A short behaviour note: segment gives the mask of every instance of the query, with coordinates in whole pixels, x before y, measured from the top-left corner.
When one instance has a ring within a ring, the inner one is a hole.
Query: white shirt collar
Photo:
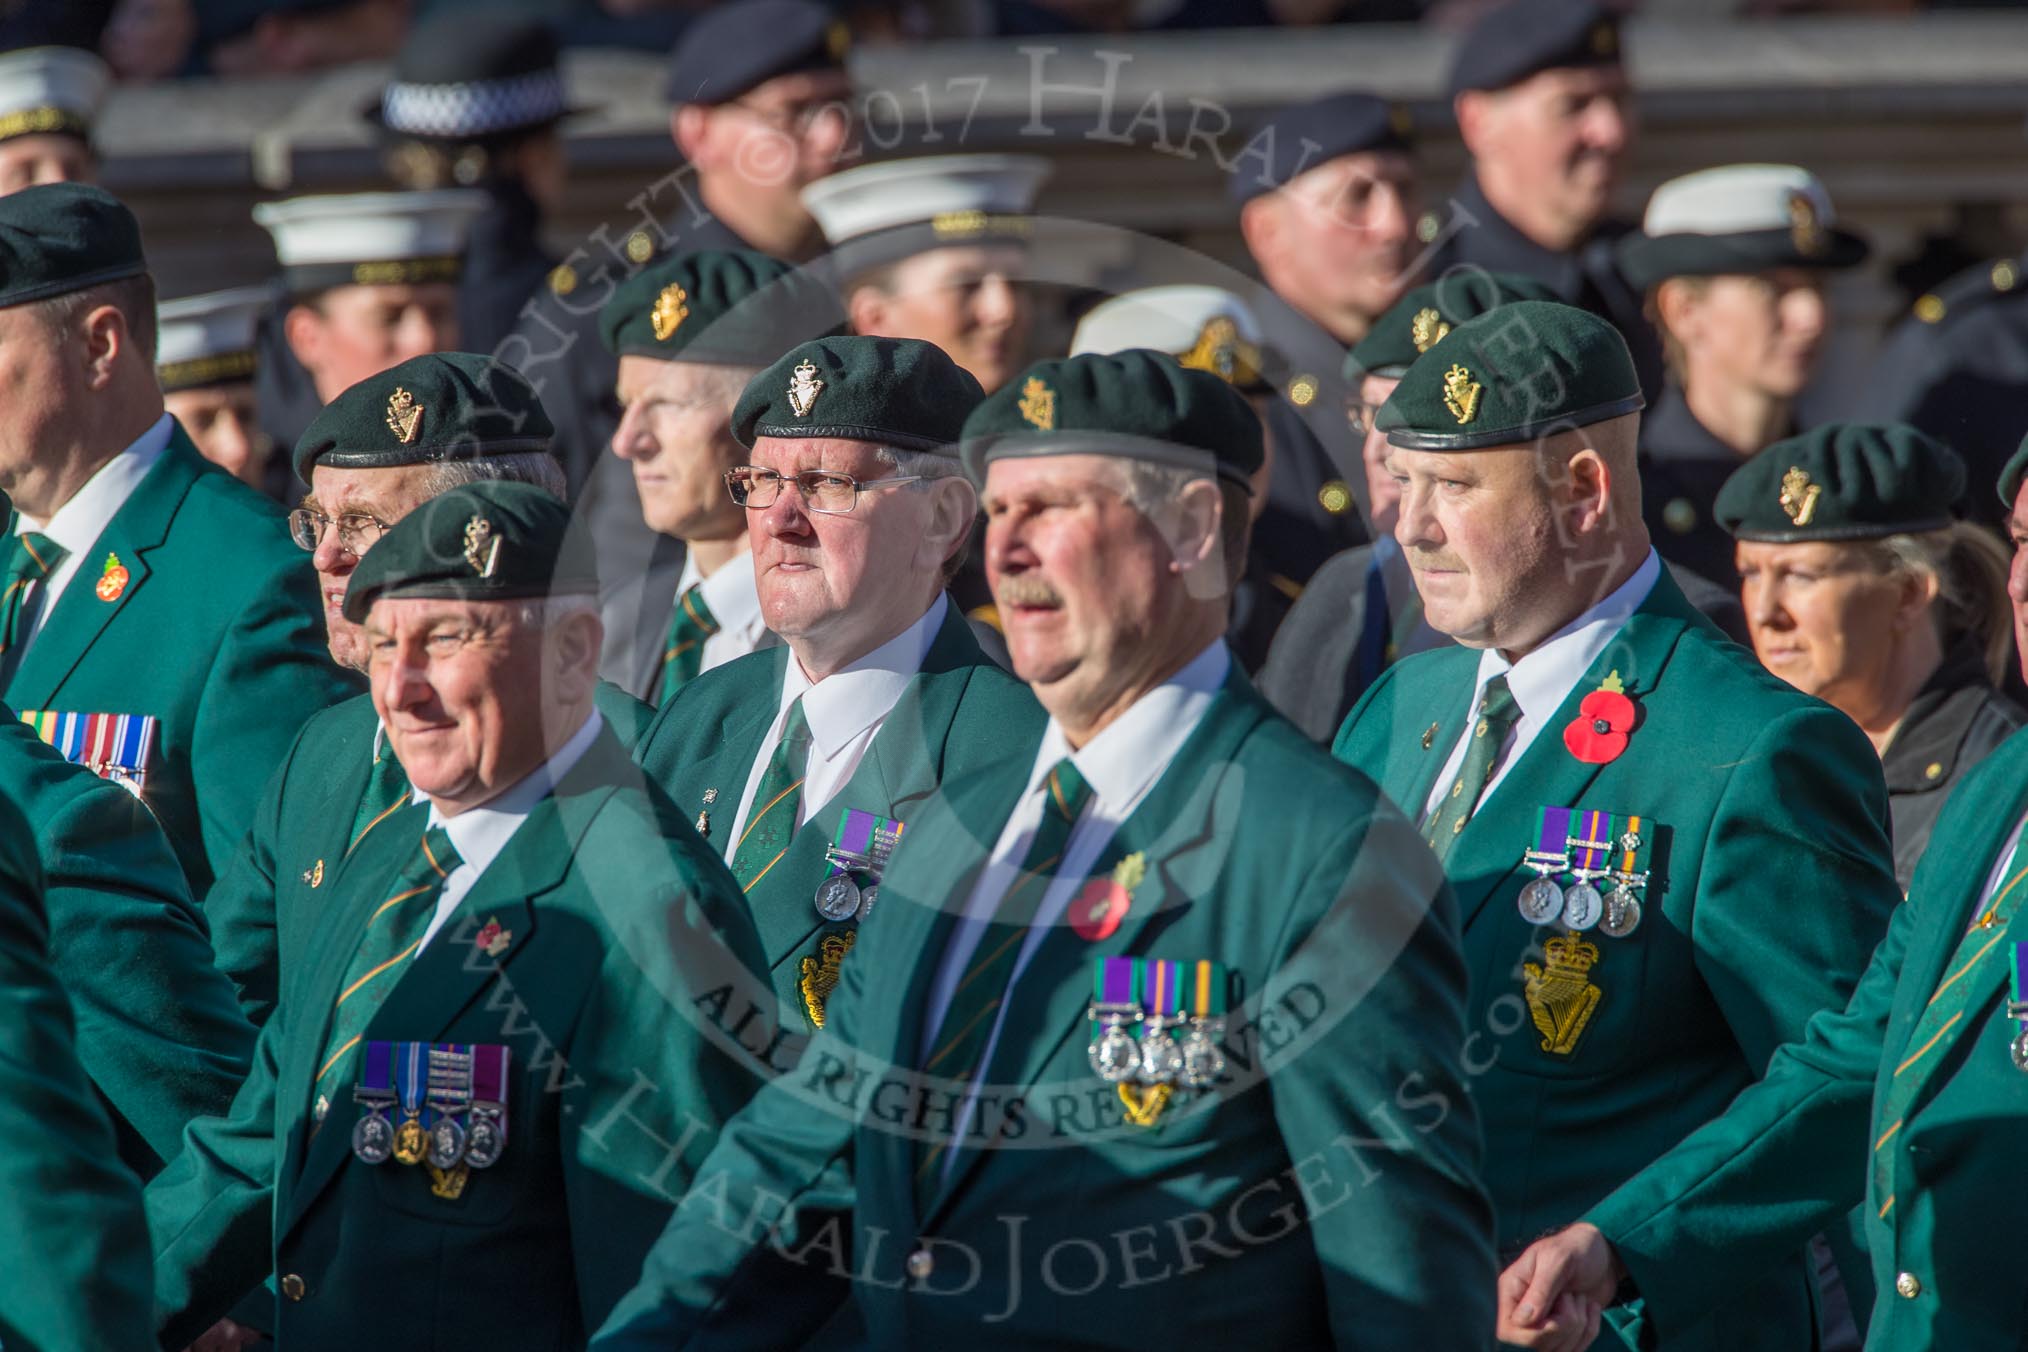
[[[35,531],[59,543],[74,559],[89,551],[133,491],[164,452],[171,439],[174,423],[166,412],[148,430],[91,476],[45,523],[39,524],[21,515],[17,521],[17,531]]]
[[[524,819],[578,763],[591,747],[604,721],[595,709],[549,760],[485,804],[444,819],[425,793],[415,790],[415,801],[430,802],[429,826],[444,826],[464,865],[482,875],[507,844]]]
[[[1578,616],[1517,662],[1510,662],[1496,647],[1482,652],[1477,675],[1477,690],[1482,691],[1493,676],[1504,674],[1522,715],[1538,728],[1551,719],[1575,686],[1651,592],[1661,573],[1659,557],[1652,549],[1632,575],[1604,599]]]
[[[1069,757],[1090,786],[1097,800],[1123,816],[1153,786],[1195,729],[1206,707],[1228,677],[1232,654],[1222,638],[1214,641],[1161,685],[1147,692],[1083,747],[1072,751],[1058,721],[1052,716],[1045,728],[1027,791],[1039,792],[1048,773],[1062,758]]]
[[[708,578],[701,575],[692,552],[686,551],[685,562],[678,582],[676,595],[679,599],[694,586],[699,586],[702,598],[721,631],[749,635],[758,631],[762,615],[751,551],[744,552],[722,566]]]
[[[924,662],[948,611],[948,602],[941,591],[921,618],[892,639],[819,682],[812,683],[791,650],[787,655],[785,675],[778,708],[777,726],[794,700],[803,698],[804,715],[811,732],[814,751],[828,761],[890,712]]]

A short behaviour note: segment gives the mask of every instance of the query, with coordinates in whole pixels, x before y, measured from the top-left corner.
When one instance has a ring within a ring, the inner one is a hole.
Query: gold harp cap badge
[[[416,403],[412,394],[403,387],[398,387],[390,397],[386,412],[386,424],[403,445],[411,444],[416,440],[426,407]]]
[[[1471,423],[1478,411],[1483,387],[1473,380],[1470,372],[1461,364],[1453,364],[1444,376],[1445,405],[1460,425]]]

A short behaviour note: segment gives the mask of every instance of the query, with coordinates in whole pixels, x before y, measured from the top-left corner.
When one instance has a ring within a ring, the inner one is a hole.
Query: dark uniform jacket
[[[1665,558],[1737,594],[1739,582],[1733,537],[1716,520],[1714,509],[1719,489],[1746,460],[1702,425],[1691,412],[1680,388],[1672,378],[1642,419],[1639,445],[1644,517],[1655,549]]]
[[[490,353],[514,328],[527,301],[541,288],[557,262],[540,239],[541,216],[537,204],[518,180],[496,179],[483,184],[487,202],[470,227],[458,291],[459,350]]]
[[[1949,655],[1912,702],[1882,758],[1889,796],[1897,880],[1907,889],[1949,795],[1966,774],[2028,720],[2028,712],[1991,686],[1981,656],[1975,648],[1966,644]]]

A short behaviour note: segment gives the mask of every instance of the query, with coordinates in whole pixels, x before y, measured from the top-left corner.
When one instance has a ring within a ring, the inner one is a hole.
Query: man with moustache
[[[950,778],[882,889],[885,915],[867,930],[806,1064],[828,1069],[766,1088],[724,1135],[703,1171],[746,1236],[691,1207],[679,1212],[595,1346],[615,1352],[700,1340],[793,1346],[796,1310],[760,1300],[746,1251],[763,1234],[792,1253],[842,1224],[857,1267],[853,1293],[873,1346],[1146,1346],[1185,1335],[1213,1346],[1478,1347],[1489,1340],[1490,1211],[1477,1179],[1477,1125],[1458,1060],[1465,992],[1451,895],[1412,830],[1364,777],[1332,762],[1255,696],[1223,641],[1231,577],[1245,558],[1248,480],[1261,458],[1259,423],[1230,385],[1150,351],[1043,361],[979,407],[965,425],[967,469],[984,484],[991,576],[1017,668],[1049,710],[1049,722],[972,775]],[[1374,1117],[1407,1084],[1420,1096],[1412,1130]],[[831,1099],[805,1086],[846,1076],[878,1076],[880,1088]],[[1286,1011],[1300,997],[1309,1036],[1291,1044]]]
[[[694,676],[777,641],[763,620],[750,552],[748,514],[727,492],[724,476],[746,457],[730,426],[737,397],[759,370],[804,339],[840,330],[842,319],[834,294],[811,274],[747,250],[701,250],[651,265],[618,289],[601,314],[601,338],[619,358],[618,396],[624,409],[611,452],[632,467],[646,524],[683,545],[681,569],[660,565],[627,578],[609,579],[602,607],[608,630],[602,667],[634,695],[664,705]]]
[[[1444,207],[1427,212],[1416,224],[1418,239],[1435,249],[1427,264],[1432,276],[1461,264],[1530,276],[1549,285],[1560,299],[1613,321],[1632,352],[1644,392],[1654,395],[1662,375],[1660,353],[1639,298],[1614,267],[1613,245],[1632,225],[1609,217],[1611,198],[1630,153],[1635,126],[1617,16],[1599,0],[1507,0],[1484,14],[1456,47],[1447,84],[1461,137],[1472,158],[1472,169]]]
[[[963,418],[982,398],[976,381],[931,343],[847,335],[801,343],[748,382],[735,407],[731,430],[751,460],[725,474],[726,489],[747,514],[761,615],[784,646],[750,654],[695,677],[661,710],[637,757],[733,869],[761,936],[779,1007],[764,1011],[778,1038],[770,1058],[786,1067],[806,1033],[823,1026],[828,997],[875,904],[890,856],[908,850],[906,831],[943,782],[991,759],[1006,742],[1041,726],[1042,715],[1024,689],[989,660],[944,589],[962,556],[978,503],[955,454]]]
[[[1415,815],[1459,894],[1472,995],[1465,1052],[1486,1126],[1487,1168],[1503,1256],[1576,1217],[1729,1104],[1818,1011],[1842,1009],[1901,894],[1893,876],[1879,759],[1851,720],[1768,674],[1689,606],[1647,542],[1635,458],[1642,396],[1627,345],[1604,319],[1554,302],[1515,301],[1459,326],[1410,366],[1377,417],[1402,496],[1397,530],[1430,625],[1459,643],[1389,667],[1350,715],[1333,748]],[[1690,1321],[1665,1325],[1665,1349],[1786,1349],[1811,1345],[1815,1321],[1804,1234]],[[1607,1315],[1629,1347],[1655,1332],[1637,1301]],[[1545,1317],[1582,1336],[1598,1312],[1564,1306]]]
[[[621,1293],[723,1121],[752,1091],[745,1055],[711,1016],[709,991],[759,985],[755,939],[730,878],[666,799],[644,781],[593,705],[599,640],[591,550],[558,498],[530,485],[484,481],[453,490],[400,521],[360,564],[347,591],[347,618],[368,628],[373,701],[419,798],[328,871],[307,961],[284,971],[284,994],[230,1115],[193,1125],[185,1152],[145,1195],[156,1258],[156,1330],[165,1346],[179,1347],[264,1274],[277,1273],[272,1332],[282,1348],[354,1348],[393,1327],[410,1346],[580,1346]]]
[[[363,671],[369,658],[363,630],[341,612],[346,589],[362,560],[393,525],[448,490],[479,481],[524,482],[561,498],[563,476],[548,448],[551,428],[531,386],[517,372],[485,356],[447,352],[419,357],[350,388],[332,402],[295,449],[295,472],[311,489],[289,520],[297,544],[308,551],[324,603],[331,661]],[[366,832],[409,800],[410,785],[368,695],[362,694],[310,718],[274,767],[236,852],[204,899],[218,965],[238,987],[242,1009],[258,1025],[269,1018],[285,971],[296,964],[306,935],[298,919],[322,912],[322,882]],[[650,712],[618,688],[601,683],[594,696],[611,731],[629,747],[645,726]]]
[[[1859,1202],[1876,1293],[1866,1346],[1884,1352],[1984,1352],[2017,1346],[2028,1333],[2011,1246],[1995,1238],[1996,1211],[2018,1195],[2018,1161],[2025,1144],[2018,1101],[2028,1060],[2019,973],[2028,956],[2022,814],[2028,795],[2028,737],[2017,733],[1983,760],[1948,800],[1909,891],[1848,1006],[1826,1012],[1776,1054],[1763,1081],[1743,1092],[1724,1115],[1658,1159],[1571,1226],[1534,1244],[1501,1278],[1502,1317],[1547,1349],[1582,1346],[1543,1320],[1544,1302],[1570,1297],[1601,1303],[1638,1292],[1665,1336],[1727,1300],[1737,1284]],[[2017,639],[2028,631],[2028,443],[2003,468],[1999,488],[2015,550],[2011,592]]]

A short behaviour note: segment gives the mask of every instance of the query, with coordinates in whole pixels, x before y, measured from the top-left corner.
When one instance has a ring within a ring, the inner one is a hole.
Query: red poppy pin
[[[1133,892],[1145,877],[1146,867],[1144,854],[1137,852],[1121,860],[1109,878],[1093,878],[1081,891],[1070,905],[1070,922],[1076,933],[1085,940],[1093,942],[1103,941],[1115,933],[1130,907]]]
[[[475,947],[489,957],[499,957],[512,943],[512,933],[503,929],[496,918],[489,918],[488,922],[480,929],[474,940]]]
[[[1579,716],[1567,725],[1563,732],[1565,745],[1574,757],[1584,763],[1601,765],[1611,762],[1625,751],[1636,717],[1636,705],[1625,692],[1618,674],[1614,669],[1597,689],[1587,694],[1581,702]]]

